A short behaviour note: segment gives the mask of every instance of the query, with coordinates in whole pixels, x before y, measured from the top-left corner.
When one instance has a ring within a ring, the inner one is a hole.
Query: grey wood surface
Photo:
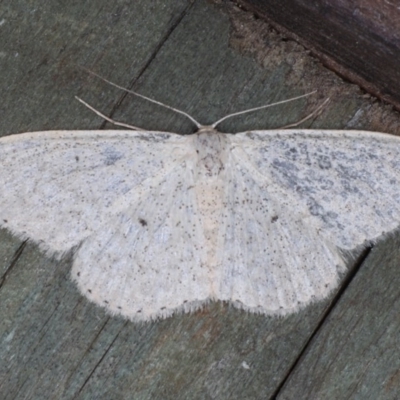
[[[59,261],[48,258],[31,242],[23,243],[4,230],[0,231],[0,269],[3,278],[0,282],[0,398],[5,399],[267,399],[275,397],[285,399],[395,399],[400,390],[399,237],[394,235],[381,241],[360,263],[354,262],[362,250],[355,251],[349,259],[349,274],[343,278],[341,287],[327,299],[284,318],[259,316],[240,311],[221,303],[214,303],[193,314],[176,315],[165,320],[136,324],[107,314],[81,296],[69,278],[73,253]],[[38,0],[34,2],[16,0],[0,6],[0,95],[1,135],[48,129],[99,129],[109,126],[73,99],[77,94],[106,114],[135,125],[185,134],[195,131],[190,121],[169,111],[129,96],[88,74],[83,68],[87,68],[120,84],[190,113],[202,123],[209,123],[230,112],[284,99],[318,89],[315,96],[261,112],[232,119],[221,125],[222,132],[237,132],[247,129],[279,127],[304,117],[327,97],[331,99],[323,114],[303,127],[341,129],[365,129],[399,134],[400,124],[396,113],[322,67],[297,44],[286,40],[263,23],[226,2],[198,0],[62,2]]]

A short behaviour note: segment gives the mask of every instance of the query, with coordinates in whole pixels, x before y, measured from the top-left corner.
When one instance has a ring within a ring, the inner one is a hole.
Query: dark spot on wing
[[[138,219],[140,220],[138,220],[141,225],[143,226],[147,226],[147,221],[141,218]]]

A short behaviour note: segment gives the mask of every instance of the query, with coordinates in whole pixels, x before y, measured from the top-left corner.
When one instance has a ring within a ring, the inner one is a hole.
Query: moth
[[[203,126],[190,117],[198,127],[197,133],[184,136],[172,133],[141,130],[47,131],[13,135],[0,138],[0,225],[20,238],[33,240],[48,254],[60,257],[75,248],[71,275],[82,294],[114,315],[118,314],[135,321],[166,317],[178,311],[192,311],[213,300],[227,301],[239,308],[261,314],[285,314],[295,312],[311,302],[323,299],[337,286],[340,273],[346,270],[342,251],[367,244],[398,228],[400,221],[400,138],[375,132],[290,129],[248,131],[234,134],[220,133],[215,128],[221,120],[210,126]]]

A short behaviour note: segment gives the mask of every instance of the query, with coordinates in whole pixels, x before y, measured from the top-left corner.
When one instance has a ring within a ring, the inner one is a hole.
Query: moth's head
[[[200,125],[196,133],[199,134],[213,134],[218,133],[218,130],[212,125]]]

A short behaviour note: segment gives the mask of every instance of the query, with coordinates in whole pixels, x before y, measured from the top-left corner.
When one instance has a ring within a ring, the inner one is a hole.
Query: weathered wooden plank
[[[363,95],[355,87],[349,86],[314,62],[299,46],[285,41],[265,27],[232,9],[198,0],[191,9],[190,3],[171,1],[170,7],[164,2],[119,2],[115,5],[66,5],[57,15],[58,6],[50,1],[41,3],[40,14],[33,22],[29,17],[31,10],[17,1],[9,5],[9,15],[27,24],[15,31],[9,30],[8,52],[22,42],[16,62],[8,59],[0,76],[0,93],[5,101],[5,124],[0,127],[2,134],[36,129],[75,128],[88,129],[102,126],[104,122],[72,100],[78,93],[108,115],[143,127],[188,133],[194,130],[189,122],[158,107],[130,98],[79,70],[78,65],[83,65],[117,82],[189,112],[205,124],[229,112],[308,92],[310,88],[321,88],[322,97],[330,96],[333,100],[325,113],[309,126],[332,128],[365,128],[396,132],[398,118]],[[101,309],[87,302],[68,279],[71,257],[60,262],[47,258],[33,244],[28,244],[10,269],[0,292],[1,315],[0,320],[0,392],[4,398],[79,398],[114,399],[267,398],[276,391],[319,323],[330,300],[308,307],[298,314],[283,319],[251,315],[220,304],[212,304],[200,312],[144,324],[136,324],[107,316]],[[276,127],[300,119],[320,102],[319,97],[286,105],[282,108],[234,119],[221,126],[222,130],[235,132],[246,129]],[[4,259],[11,260],[21,243],[3,231],[0,242],[7,241]],[[267,53],[255,45],[261,36],[269,44]],[[53,54],[47,63],[40,63],[47,51]],[[26,80],[27,60],[31,71]],[[38,47],[31,52],[29,42]],[[252,37],[246,36],[246,29],[250,29]]]
[[[180,0],[167,4],[161,0],[154,0],[151,5],[141,2],[118,1],[112,3],[104,1],[82,4],[74,4],[40,0],[35,2],[17,1],[2,6],[0,37],[2,42],[0,87],[3,95],[0,105],[2,134],[49,129],[69,129],[97,127],[93,122],[93,116],[88,116],[86,111],[74,98],[87,80],[87,75],[80,67],[92,68],[95,64],[100,73],[108,75],[112,72],[120,82],[127,85],[139,76],[157,51],[158,47],[176,26],[190,5],[186,0]],[[107,91],[97,94],[93,83],[91,87],[95,95],[102,96],[106,105],[115,104],[110,99]],[[123,38],[126,48],[120,46]]]
[[[288,0],[283,2],[278,0],[238,0],[238,3],[265,19],[289,37],[295,38],[316,55],[325,64],[343,76],[362,87],[370,93],[393,104],[396,108],[400,110],[400,71],[398,67],[400,63],[400,11],[396,2],[385,1],[359,0],[348,2],[340,0],[326,1]]]

